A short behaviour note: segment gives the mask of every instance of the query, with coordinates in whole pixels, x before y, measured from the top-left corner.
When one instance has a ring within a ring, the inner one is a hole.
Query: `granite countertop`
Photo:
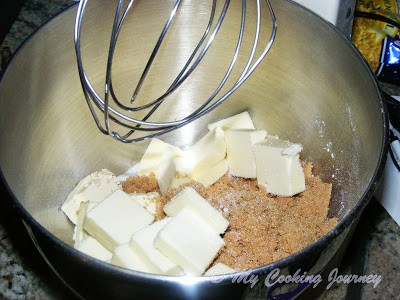
[[[355,237],[349,247],[346,255],[339,269],[339,274],[354,274],[354,270],[360,270],[355,261],[365,261],[364,274],[378,274],[382,276],[382,282],[375,288],[370,284],[351,285],[342,283],[333,285],[324,295],[322,299],[356,299],[355,296],[360,290],[362,299],[400,299],[400,240],[400,228],[376,200],[372,200],[364,212],[356,232]],[[1,199],[0,204],[0,299],[74,299],[73,295],[55,276],[37,251],[19,220],[4,197],[5,193],[4,188],[0,186]],[[17,19],[0,47],[1,61],[1,70],[5,67],[18,46],[38,27],[65,8],[75,3],[71,0],[26,0]],[[390,93],[400,94],[398,87],[390,85],[383,85],[384,89]]]

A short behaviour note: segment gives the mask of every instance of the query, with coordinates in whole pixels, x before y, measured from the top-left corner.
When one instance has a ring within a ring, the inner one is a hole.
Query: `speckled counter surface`
[[[6,193],[0,186],[0,299],[74,299],[73,295],[58,279],[40,256],[24,229],[20,221],[15,215],[5,198]],[[382,276],[382,280],[375,289],[372,284],[357,285],[361,290],[362,299],[400,299],[400,228],[376,201],[371,201],[362,218],[355,235],[363,236],[362,252],[366,259],[365,274],[378,274]],[[75,3],[71,0],[27,0],[13,26],[0,47],[1,61],[1,69],[3,69],[16,49],[34,30],[63,9]],[[354,299],[348,293],[350,284],[333,284],[323,297],[323,299]],[[355,246],[351,244],[347,254],[338,273],[343,275],[352,274],[355,261],[360,252],[355,250]],[[400,94],[398,87],[386,86],[387,91]]]

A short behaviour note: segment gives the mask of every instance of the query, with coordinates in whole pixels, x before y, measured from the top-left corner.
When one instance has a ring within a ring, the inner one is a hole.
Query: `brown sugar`
[[[141,193],[160,192],[157,180],[153,172],[150,176],[146,176],[130,177],[124,182],[122,184],[123,190],[127,193]]]
[[[176,189],[171,189],[157,201],[159,209],[157,218],[163,218],[162,207],[176,194],[186,186],[191,186],[212,205],[221,212],[229,222],[229,227],[223,236],[225,244],[214,261],[223,263],[237,270],[243,270],[268,264],[288,256],[304,248],[324,235],[338,223],[335,218],[327,218],[328,210],[331,194],[332,184],[323,183],[320,178],[312,176],[312,164],[305,164],[304,169],[306,180],[306,191],[292,197],[280,197],[267,193],[264,187],[257,184],[257,180],[240,178],[226,174],[211,186],[207,187],[193,181],[185,184]],[[124,183],[123,188],[134,186],[138,190],[158,191],[158,186],[151,185],[152,189],[140,186],[147,183],[145,177],[133,177],[128,180],[129,184]],[[148,178],[148,182],[152,182],[152,178]]]

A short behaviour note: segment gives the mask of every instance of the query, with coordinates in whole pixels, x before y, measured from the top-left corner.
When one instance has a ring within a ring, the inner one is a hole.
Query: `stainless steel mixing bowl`
[[[46,24],[21,47],[6,70],[0,84],[0,162],[2,176],[13,198],[13,203],[41,253],[64,282],[85,298],[174,298],[196,298],[255,297],[256,290],[263,299],[269,288],[260,281],[252,290],[249,285],[232,283],[233,275],[212,280],[207,277],[170,277],[145,274],[116,267],[96,260],[77,251],[70,246],[73,228],[59,208],[80,178],[96,170],[107,168],[118,174],[123,173],[132,162],[139,159],[149,142],[122,144],[98,132],[83,98],[76,67],[73,39],[73,24],[76,7],[72,7]],[[206,132],[206,123],[246,110],[250,111],[257,128],[265,128],[271,134],[303,144],[302,159],[314,162],[316,173],[326,181],[332,182],[334,187],[329,215],[339,218],[339,225],[322,238],[300,252],[278,262],[252,270],[252,274],[267,274],[275,268],[288,271],[299,268],[312,274],[321,272],[341,247],[352,225],[370,199],[380,175],[386,152],[386,121],[385,112],[375,79],[364,60],[351,44],[332,26],[310,12],[291,2],[273,1],[278,21],[278,34],[271,52],[249,80],[222,105],[210,114],[185,127],[163,136],[166,141],[181,147],[190,145]],[[161,1],[138,1],[143,10],[133,18],[129,18],[121,34],[114,67],[116,90],[119,95],[128,97],[132,90],[131,71],[140,69],[154,43],[154,24],[146,21],[160,15],[172,1]],[[172,104],[161,106],[156,119],[167,119],[171,116],[182,116],[204,99],[205,95],[221,76],[214,68],[223,70],[236,33],[236,26],[224,26],[225,39],[213,46],[213,61],[199,68],[195,79],[185,86]],[[113,1],[99,0],[91,7],[84,25],[83,48],[84,63],[94,85],[99,89],[104,78],[108,39],[113,12]],[[144,89],[150,95],[167,84],[171,75],[179,71],[179,65],[202,29],[194,23],[188,23],[190,31],[181,31],[179,40],[171,46],[164,47],[160,53],[161,62],[149,76],[151,84]],[[207,17],[203,6],[187,5],[187,15],[196,13],[200,19]],[[234,2],[227,23],[236,21]],[[128,31],[132,23],[139,34],[139,38]]]

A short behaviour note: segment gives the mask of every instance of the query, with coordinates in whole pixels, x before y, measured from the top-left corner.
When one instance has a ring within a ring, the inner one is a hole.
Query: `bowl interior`
[[[247,110],[251,115],[257,128],[267,129],[268,133],[303,144],[302,160],[314,162],[315,172],[334,186],[330,214],[342,220],[358,202],[367,189],[379,163],[383,139],[383,120],[377,88],[373,77],[358,53],[334,28],[316,16],[293,3],[285,1],[272,1],[278,21],[278,33],[271,51],[251,77],[225,102],[211,113],[184,127],[160,138],[179,147],[189,146],[206,133],[208,123]],[[57,237],[70,244],[73,228],[60,210],[61,205],[78,181],[93,171],[106,168],[118,175],[124,172],[133,162],[138,161],[146,148],[148,141],[132,144],[123,144],[101,134],[97,129],[84,99],[77,72],[73,40],[73,26],[76,7],[72,7],[51,21],[32,37],[17,54],[8,68],[0,84],[0,141],[0,163],[3,174],[14,195],[37,221]],[[162,27],[173,1],[142,1],[137,4],[136,13],[128,17],[119,38],[113,70],[115,90],[120,99],[129,99]],[[217,39],[206,59],[180,89],[160,107],[152,120],[168,120],[184,117],[205,100],[220,81],[227,68],[235,48],[241,11],[232,3]],[[202,33],[208,19],[209,7],[201,3],[182,6],[182,11],[167,37],[149,74],[139,101],[153,98],[166,88],[185,62]],[[102,96],[109,37],[114,8],[112,2],[104,0],[88,7],[83,30],[82,51],[86,72],[97,92]],[[244,66],[252,43],[254,29],[244,35],[244,52],[239,57],[238,66]],[[268,40],[270,25],[265,7],[263,7],[262,40]],[[248,26],[254,25],[248,17]]]

